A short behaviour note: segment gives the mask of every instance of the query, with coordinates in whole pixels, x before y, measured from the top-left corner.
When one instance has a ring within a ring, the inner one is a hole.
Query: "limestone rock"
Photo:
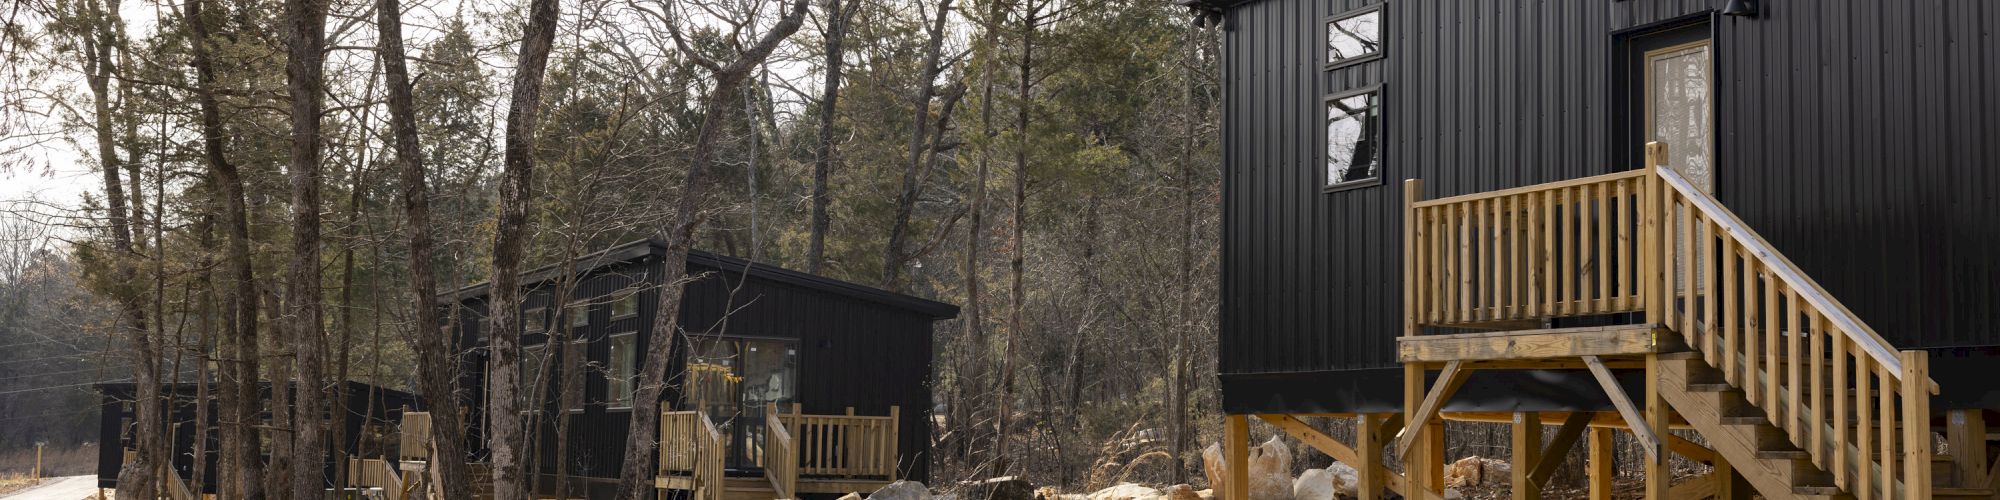
[[[922,483],[913,481],[899,480],[880,488],[866,497],[872,500],[931,500],[932,496],[927,487]]]
[[[838,500],[863,500],[863,497],[857,493],[851,492],[839,498]]]
[[[1290,448],[1276,435],[1272,438],[1250,450],[1250,500],[1282,500],[1292,497],[1293,476],[1290,469],[1293,459]]]
[[[1284,500],[1292,498],[1293,477],[1291,473],[1292,453],[1288,446],[1276,435],[1267,441],[1249,450],[1250,500]],[[1203,451],[1203,468],[1212,488],[1218,491],[1226,491],[1227,475],[1226,458],[1221,444],[1213,444]]]
[[[1203,497],[1198,494],[1191,486],[1184,484],[1179,484],[1167,488],[1163,493],[1164,500],[1202,500]]]
[[[1490,484],[1504,484],[1510,481],[1511,465],[1506,461],[1474,456],[1464,458],[1448,466],[1445,471],[1445,486],[1472,486]]]
[[[1309,469],[1302,472],[1294,482],[1292,492],[1292,500],[1334,500],[1335,496],[1334,476],[1325,469]]]
[[[1131,483],[1122,483],[1093,493],[1088,496],[1088,500],[1155,500],[1163,496],[1159,490]]]
[[[1325,470],[1333,476],[1334,492],[1340,495],[1350,497],[1358,496],[1359,474],[1357,470],[1345,463],[1335,462]]]
[[[1028,481],[1014,476],[1005,476],[964,483],[961,483],[959,490],[961,498],[968,500],[1034,500],[1038,497],[1035,488]]]

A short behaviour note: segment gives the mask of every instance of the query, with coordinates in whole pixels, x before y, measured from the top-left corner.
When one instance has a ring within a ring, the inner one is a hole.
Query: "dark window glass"
[[[1382,12],[1379,8],[1332,20],[1327,23],[1327,64],[1335,64],[1375,56],[1381,53],[1381,28]]]
[[[1378,92],[1371,91],[1342,97],[1328,99],[1326,103],[1327,151],[1326,162],[1327,186],[1333,186],[1371,180],[1378,176],[1380,159],[1379,146],[1381,142],[1380,101]]]

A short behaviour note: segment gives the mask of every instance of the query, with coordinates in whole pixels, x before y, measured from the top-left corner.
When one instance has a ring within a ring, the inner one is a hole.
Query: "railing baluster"
[[[1874,497],[1872,485],[1875,474],[1873,467],[1876,461],[1871,428],[1873,408],[1871,404],[1870,381],[1873,371],[1869,366],[1873,360],[1863,352],[1855,357],[1854,369],[1855,375],[1855,403],[1856,427],[1855,431],[1859,463],[1856,485],[1853,492],[1859,500],[1866,500]]]
[[[1756,260],[1746,258],[1742,273],[1741,300],[1746,319],[1742,329],[1744,346],[1742,386],[1746,393],[1746,398],[1754,405],[1761,407],[1769,407],[1764,399],[1768,397],[1758,373],[1764,362],[1760,354],[1762,343],[1761,339],[1763,319],[1757,298],[1763,266]]]
[[[1739,316],[1737,299],[1741,283],[1736,279],[1736,270],[1739,258],[1734,239],[1725,236],[1722,240],[1721,285],[1721,324],[1717,330],[1722,336],[1720,360],[1711,360],[1712,365],[1721,366],[1725,376],[1725,381],[1740,387],[1742,383],[1738,371],[1737,355],[1740,351],[1742,342],[1738,324]]]
[[[1616,253],[1617,267],[1615,277],[1617,287],[1615,293],[1617,298],[1614,307],[1623,310],[1629,310],[1634,306],[1630,303],[1635,290],[1632,272],[1631,231],[1632,219],[1630,185],[1630,179],[1621,179],[1616,182],[1615,204],[1616,230]]]
[[[1600,312],[1610,311],[1611,306],[1611,262],[1613,257],[1610,252],[1611,226],[1611,218],[1610,211],[1612,200],[1610,189],[1613,183],[1598,183],[1594,202],[1596,213],[1597,230],[1595,235],[1597,252],[1594,259],[1597,264],[1597,301],[1594,309]]]
[[[1490,319],[1499,320],[1506,318],[1502,306],[1504,302],[1503,287],[1503,272],[1505,268],[1503,260],[1501,219],[1504,206],[1501,198],[1490,198],[1486,204],[1492,224],[1488,229],[1490,236],[1486,239],[1491,242],[1488,251],[1492,267],[1489,298],[1491,302],[1489,311]]]
[[[1826,356],[1824,348],[1826,337],[1826,322],[1823,316],[1815,311],[1807,311],[1808,317],[1807,322],[1810,326],[1809,338],[1810,380],[1807,391],[1811,425],[1807,441],[1810,445],[1807,449],[1811,452],[1814,463],[1823,468],[1827,466],[1828,458],[1825,452],[1824,430],[1825,414],[1824,408],[1826,388]]]
[[[1896,383],[1891,383],[1891,374],[1885,365],[1876,362],[1875,367],[1877,379],[1881,382],[1876,391],[1876,398],[1880,413],[1876,421],[1880,436],[1878,456],[1881,464],[1881,484],[1884,491],[1884,498],[1892,497],[1891,491],[1895,483],[1895,445],[1896,427],[1894,397]]]
[[[1779,327],[1780,316],[1777,299],[1780,282],[1773,273],[1766,272],[1761,292],[1763,299],[1763,323],[1766,363],[1765,386],[1768,403],[1766,409],[1773,424],[1783,428],[1782,423],[1787,416],[1780,414],[1783,408],[1780,404],[1779,397],[1781,393],[1779,387],[1780,375],[1779,371],[1783,366],[1780,357],[1780,337],[1782,333]]]
[[[1469,214],[1459,216],[1470,202],[1460,204],[1452,211],[1453,217],[1454,244],[1457,249],[1457,256],[1454,277],[1454,299],[1458,304],[1455,316],[1462,322],[1470,321],[1471,299],[1472,294],[1469,259],[1470,252],[1467,242],[1470,238],[1469,229],[1462,219],[1469,218]]]
[[[1799,303],[1796,290],[1787,288],[1785,297],[1786,303],[1783,328],[1788,331],[1786,353],[1789,360],[1786,381],[1789,386],[1789,395],[1787,415],[1785,428],[1789,430],[1792,441],[1796,444],[1802,444],[1805,436],[1798,423],[1803,403],[1801,389],[1803,362],[1806,354],[1801,351],[1801,336],[1805,334],[1799,322]]]
[[[1555,245],[1559,238],[1560,230],[1557,224],[1555,203],[1556,193],[1552,191],[1542,191],[1537,194],[1541,198],[1542,234],[1540,241],[1542,248],[1541,263],[1542,285],[1541,289],[1543,316],[1555,316],[1562,310],[1558,304],[1557,297],[1559,290],[1556,280],[1560,274],[1557,259],[1559,255]]]
[[[1703,320],[1701,330],[1703,350],[1707,353],[1710,364],[1714,365],[1717,342],[1716,337],[1719,331],[1717,323],[1718,314],[1716,296],[1716,246],[1715,241],[1718,227],[1711,218],[1702,225],[1703,233],[1699,240],[1701,259],[1700,275],[1702,280],[1701,295],[1701,305]]]
[[[1697,306],[1698,282],[1695,277],[1699,255],[1695,246],[1698,235],[1697,226],[1700,215],[1691,204],[1682,209],[1679,244],[1683,246],[1682,253],[1683,257],[1679,262],[1682,284],[1679,290],[1681,303],[1681,330],[1688,338],[1686,340],[1691,343],[1698,342],[1701,332],[1697,322]]]
[[[1848,427],[1850,390],[1849,386],[1847,340],[1843,333],[1830,331],[1828,335],[1831,341],[1832,381],[1831,389],[1834,439],[1832,443],[1833,449],[1833,459],[1830,468],[1834,473],[1837,485],[1844,488],[1849,485],[1847,444],[1851,441]]]

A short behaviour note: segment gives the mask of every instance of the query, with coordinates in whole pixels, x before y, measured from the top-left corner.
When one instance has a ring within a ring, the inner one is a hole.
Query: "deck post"
[[[1657,171],[1664,162],[1666,153],[1664,143],[1650,142],[1645,145],[1645,168],[1649,174],[1644,178],[1644,192],[1640,199],[1642,206],[1643,227],[1636,242],[1642,245],[1640,283],[1644,297],[1646,322],[1652,324],[1664,324],[1665,305],[1671,296],[1673,290],[1663,290],[1664,282],[1661,276],[1662,268],[1671,268],[1670,264],[1662,264],[1661,246],[1671,240],[1662,237],[1661,219],[1666,197]]]
[[[1718,453],[1714,455],[1712,476],[1716,482],[1714,498],[1721,500],[1732,500],[1736,499],[1735,486],[1736,473],[1732,466],[1722,454]]]
[[[1662,389],[1660,379],[1663,375],[1658,354],[1648,354],[1645,359],[1645,383],[1644,422],[1633,422],[1633,424],[1646,426],[1654,436],[1666,436],[1669,432],[1668,407],[1662,396]],[[1645,499],[1650,500],[1668,500],[1671,482],[1671,472],[1667,465],[1668,453],[1664,450],[1657,450],[1645,463]]]
[[[1418,408],[1425,396],[1425,372],[1420,363],[1404,363],[1404,402],[1405,428],[1403,432],[1421,432],[1427,422],[1417,421]],[[1399,451],[1399,459],[1403,462],[1406,481],[1405,497],[1422,498],[1421,492],[1430,490],[1430,485],[1425,481],[1430,475],[1422,473],[1426,466],[1421,459],[1428,454],[1423,449],[1424,443],[1420,441],[1406,451]]]
[[[1541,489],[1531,478],[1532,472],[1541,460],[1542,434],[1542,426],[1539,413],[1531,411],[1514,412],[1511,436],[1511,477],[1512,497],[1516,500],[1539,500]],[[1551,458],[1560,460],[1560,456]]]
[[[1249,476],[1248,423],[1246,415],[1228,415],[1226,419],[1225,440],[1226,467],[1225,494],[1221,497],[1225,500],[1249,500]]]
[[[1350,464],[1358,471],[1357,500],[1380,500],[1385,486],[1382,461],[1383,443],[1384,415],[1374,414],[1359,414],[1356,418],[1356,444],[1355,449],[1358,463]]]
[[[1929,386],[1930,374],[1928,352],[1920,350],[1899,351],[1903,370],[1901,379],[1903,440],[1902,447],[1904,466],[1904,497],[1909,499],[1932,498],[1932,473],[1933,438],[1930,427]],[[1884,411],[1884,426],[1888,425],[1891,412]],[[1980,453],[1985,453],[1982,446]]]
[[[1615,460],[1614,435],[1617,429],[1605,427],[1591,427],[1588,432],[1588,459],[1587,468],[1589,488],[1589,500],[1611,500],[1613,496],[1613,482],[1615,475]]]
[[[1985,483],[1988,469],[1985,448],[1987,429],[1982,410],[1975,409],[1971,410],[1958,409],[1949,411],[1947,419],[1947,438],[1955,469],[1954,474],[1955,484],[1971,487],[1977,487]]]

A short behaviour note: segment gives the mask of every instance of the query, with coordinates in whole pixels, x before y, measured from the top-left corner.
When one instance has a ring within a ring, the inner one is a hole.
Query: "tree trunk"
[[[1028,159],[1028,142],[1033,96],[1033,47],[1042,5],[1035,0],[1025,0],[1024,4],[1022,47],[1017,69],[1019,102],[1016,119],[1017,138],[1013,192],[1013,208],[1011,229],[1009,329],[1002,359],[1002,378],[997,422],[996,473],[1008,473],[1009,455],[1010,420],[1015,389],[1015,351],[1024,327],[1023,309],[1026,298],[1023,282],[1024,269],[1027,187],[1030,171]]]
[[[420,374],[417,388],[430,404],[432,445],[435,453],[430,462],[443,479],[439,485],[445,500],[467,500],[471,498],[470,479],[464,447],[465,443],[453,350],[452,331],[442,323],[437,305],[433,302],[437,296],[433,234],[429,201],[428,176],[417,131],[416,114],[402,35],[399,0],[380,0],[377,7],[379,53],[383,66],[393,143],[403,188],[402,198],[408,225],[406,237],[409,250],[411,317],[414,326],[410,329]]]
[[[923,188],[918,176],[928,156],[927,152],[935,150],[936,141],[926,142],[929,137],[930,105],[936,92],[934,82],[941,70],[940,61],[951,0],[940,0],[929,33],[924,61],[920,69],[917,92],[913,99],[912,128],[908,146],[908,157],[885,251],[881,284],[883,288],[893,291],[901,291],[901,271],[911,257],[905,248],[909,223],[917,197]],[[941,120],[939,134],[944,133]]]
[[[91,30],[83,35],[86,82],[92,93],[95,136],[102,173],[107,215],[112,243],[109,254],[121,287],[116,296],[123,317],[121,324],[131,344],[135,390],[134,440],[137,451],[137,459],[124,465],[119,475],[119,493],[130,498],[150,498],[158,493],[158,469],[165,459],[158,452],[163,425],[157,367],[159,355],[147,327],[146,314],[134,282],[138,273],[132,261],[134,238],[126,204],[125,189],[120,176],[121,165],[115,141],[110,83],[117,70],[112,56],[114,48],[122,39],[117,3],[100,4],[89,0],[86,4]]]
[[[324,60],[326,0],[286,0],[285,8],[290,34],[287,64],[287,89],[291,97],[290,114],[291,130],[288,175],[291,186],[292,258],[289,265],[285,297],[290,338],[295,357],[296,392],[293,404],[293,458],[290,497],[300,499],[324,497],[326,450],[325,426],[328,400],[325,366],[327,348],[322,333],[322,297],[320,236],[321,130],[320,122],[324,89]]]
[[[1190,23],[1183,71],[1182,114],[1183,135],[1178,164],[1180,177],[1182,246],[1179,257],[1179,276],[1177,282],[1181,288],[1177,304],[1177,334],[1174,338],[1169,396],[1171,454],[1173,458],[1172,481],[1177,484],[1187,481],[1186,446],[1189,440],[1187,406],[1191,338],[1195,333],[1192,305],[1195,290],[1193,280],[1193,254],[1195,250],[1195,210],[1193,152],[1196,140],[1197,115],[1194,102],[1196,57],[1200,31],[1198,23]]]
[[[519,500],[527,498],[519,447],[524,433],[518,411],[520,336],[520,276],[532,190],[531,183],[542,87],[549,55],[552,49],[560,6],[558,0],[531,0],[528,18],[513,80],[511,102],[507,118],[499,219],[493,242],[489,332],[491,376],[487,396],[487,440],[492,469],[493,493],[495,500]]]
[[[715,148],[741,85],[751,70],[763,62],[783,39],[797,31],[803,23],[806,7],[805,0],[796,0],[789,12],[754,44],[725,65],[693,55],[698,63],[710,71],[713,85],[703,102],[705,112],[691,154],[688,169],[673,220],[663,235],[669,251],[662,258],[662,272],[656,281],[660,287],[633,408],[615,499],[638,500],[650,496],[651,467],[657,447],[660,404],[675,342],[682,296],[685,289],[686,259],[697,230],[705,218],[703,200],[707,186],[706,171],[714,160]],[[677,30],[674,35],[677,43],[684,42]]]
[[[969,424],[984,406],[990,363],[986,362],[986,345],[980,275],[980,245],[984,238],[992,146],[998,132],[993,125],[994,60],[997,56],[999,28],[998,23],[1005,11],[999,0],[988,0],[990,8],[982,25],[985,55],[981,64],[981,83],[980,128],[985,140],[980,144],[967,238],[963,273],[966,296],[962,319],[966,345],[970,346],[960,365],[960,379],[956,389],[964,393],[968,388],[973,395],[953,405],[951,423],[956,432],[964,434],[959,441],[966,450],[978,448],[980,441]]]
[[[202,12],[206,0],[185,1],[186,18],[191,34],[192,63],[196,74],[195,93],[199,104],[204,156],[220,203],[218,210],[226,238],[226,257],[230,290],[223,300],[230,332],[222,337],[217,349],[223,359],[223,375],[219,380],[219,410],[224,412],[222,461],[230,465],[219,470],[225,475],[220,482],[225,498],[262,499],[261,480],[264,468],[260,453],[260,435],[252,425],[259,411],[257,341],[258,302],[249,251],[249,238],[244,187],[240,172],[226,157],[226,134],[220,118],[220,106],[214,92],[215,72],[210,53],[208,20]]]
[[[823,91],[819,106],[816,153],[813,172],[812,205],[806,263],[808,273],[821,274],[825,258],[824,253],[825,239],[830,223],[828,189],[829,176],[836,152],[833,136],[844,61],[843,43],[848,23],[860,4],[858,0],[844,8],[841,0],[828,0],[826,6],[828,25],[824,35],[826,76],[823,81]]]

